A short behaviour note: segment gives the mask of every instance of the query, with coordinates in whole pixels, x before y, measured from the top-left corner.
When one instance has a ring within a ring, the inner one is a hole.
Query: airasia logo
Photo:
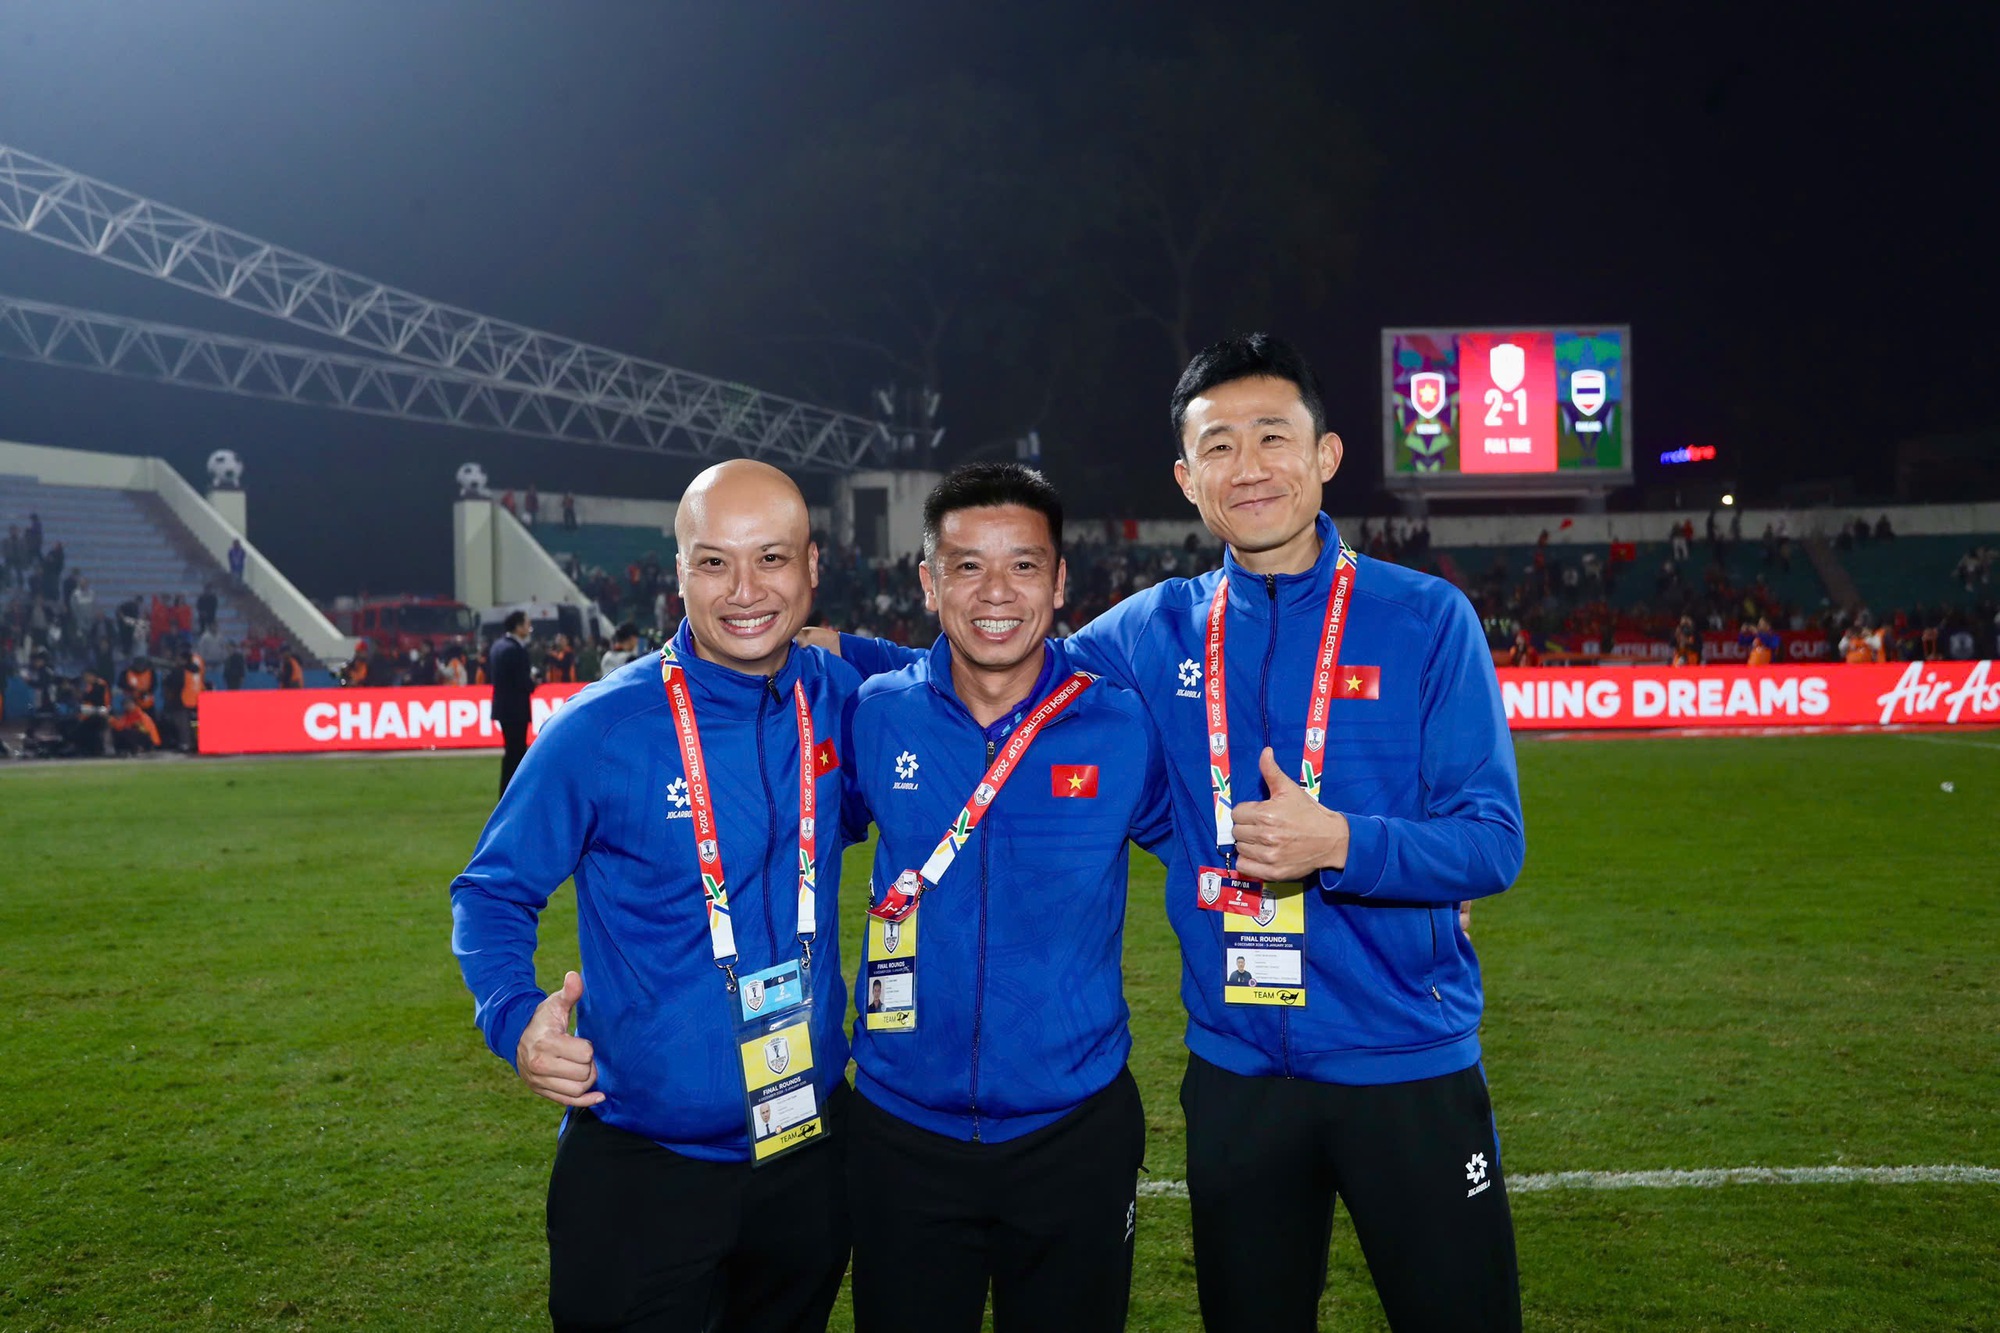
[[[1965,680],[1960,683],[1941,678],[1935,664],[1909,663],[1892,689],[1878,697],[1877,702],[1881,707],[1880,722],[1885,725],[1902,720],[1939,720],[1956,725],[1961,719],[1976,720],[1985,714],[2000,713],[2000,681],[1990,681],[1991,662],[1982,661],[1975,664]],[[1941,707],[1947,710],[1942,720],[1927,717]]]

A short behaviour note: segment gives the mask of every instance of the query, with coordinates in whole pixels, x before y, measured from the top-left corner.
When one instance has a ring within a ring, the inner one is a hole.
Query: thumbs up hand
[[[1272,795],[1265,801],[1236,803],[1233,812],[1238,873],[1250,878],[1280,882],[1301,880],[1323,868],[1343,869],[1347,856],[1349,833],[1347,820],[1340,813],[1325,808],[1278,767],[1272,750],[1266,746],[1260,757],[1260,771]]]
[[[517,1046],[516,1068],[524,1081],[539,1095],[565,1106],[582,1107],[595,1106],[605,1100],[604,1094],[592,1090],[596,1077],[593,1043],[568,1032],[573,1009],[584,992],[582,977],[573,971],[566,974],[562,988],[549,994],[537,1007]]]

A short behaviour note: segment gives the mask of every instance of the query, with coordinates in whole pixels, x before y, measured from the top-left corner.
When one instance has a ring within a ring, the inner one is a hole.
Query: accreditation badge
[[[861,989],[856,998],[867,1032],[914,1032],[916,1025],[916,964],[919,910],[913,909],[895,921],[872,916],[867,919],[867,933]]]
[[[1305,886],[1301,883],[1279,884],[1261,884],[1261,901],[1254,913],[1223,912],[1223,995],[1226,1004],[1304,1008],[1306,1004],[1304,973]]]
[[[824,1138],[826,1131],[818,1102],[811,1037],[813,1005],[803,965],[796,959],[739,978],[737,997],[739,1012],[736,1037],[743,1072],[747,1126],[755,1165],[761,1165]]]
[[[1197,903],[1202,909],[1255,918],[1267,909],[1263,882],[1242,877],[1231,869],[1213,866],[1200,866],[1196,874]]]

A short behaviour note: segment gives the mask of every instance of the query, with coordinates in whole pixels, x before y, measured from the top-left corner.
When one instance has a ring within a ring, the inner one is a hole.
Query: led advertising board
[[[1632,476],[1631,399],[1631,332],[1627,326],[1565,328],[1395,329],[1383,330],[1385,479],[1391,487],[1448,490],[1583,491],[1628,483]]]

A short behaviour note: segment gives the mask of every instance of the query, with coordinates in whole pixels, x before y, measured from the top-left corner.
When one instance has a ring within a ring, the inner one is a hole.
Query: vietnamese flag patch
[[[840,760],[832,738],[818,743],[815,749],[815,773],[822,775],[840,768]]]
[[[1342,664],[1336,667],[1334,697],[1340,699],[1379,700],[1380,672],[1379,666],[1353,666]]]
[[[1098,765],[1070,765],[1056,764],[1051,767],[1052,796],[1059,798],[1096,798],[1098,793]]]

